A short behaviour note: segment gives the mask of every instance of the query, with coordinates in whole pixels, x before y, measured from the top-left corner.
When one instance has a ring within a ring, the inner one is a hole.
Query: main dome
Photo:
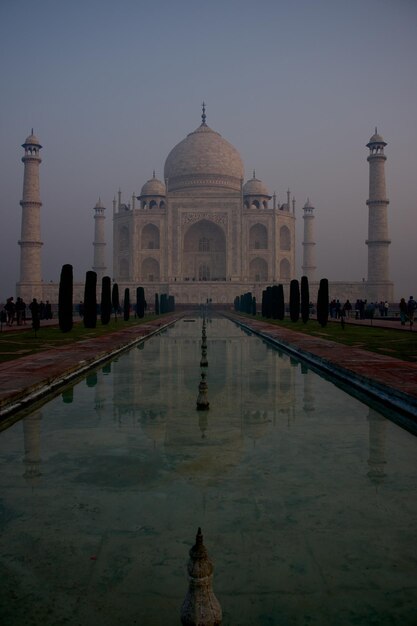
[[[187,189],[198,187],[216,187],[239,191],[244,174],[244,166],[238,151],[218,133],[214,131],[203,122],[195,131],[191,133],[171,150],[165,162],[164,177],[168,182],[168,191]]]

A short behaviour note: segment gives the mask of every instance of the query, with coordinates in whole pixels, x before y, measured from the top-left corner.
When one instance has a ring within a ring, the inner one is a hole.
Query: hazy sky
[[[0,0],[0,72],[2,85],[0,126],[1,226],[0,300],[13,293],[19,272],[19,247],[23,170],[21,145],[32,128],[43,146],[41,172],[43,279],[57,281],[63,263],[72,263],[78,280],[93,263],[94,207],[99,195],[107,208],[108,266],[111,274],[112,200],[120,185],[126,203],[153,173],[162,178],[164,161],[171,148],[199,125],[203,98],[207,104],[207,123],[240,150],[248,178],[253,171],[283,203],[288,186],[297,198],[297,272],[301,275],[303,222],[302,208],[308,196],[316,208],[317,276],[337,280],[360,280],[367,275],[367,245],[368,151],[366,145],[376,126],[388,143],[386,169],[389,204],[390,268],[397,298],[417,293],[417,0],[140,0]]]

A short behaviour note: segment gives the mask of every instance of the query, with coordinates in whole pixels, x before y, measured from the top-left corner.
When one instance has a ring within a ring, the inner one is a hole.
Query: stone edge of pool
[[[405,415],[417,423],[417,365],[399,360],[393,357],[371,353],[367,351],[336,343],[326,339],[321,339],[272,325],[260,320],[244,319],[232,314],[225,314],[227,318],[298,359],[326,374],[365,394],[369,398],[382,402],[388,407]]]
[[[379,355],[341,344],[278,327],[262,320],[242,318],[232,313],[222,313],[222,315],[291,355],[363,393],[369,397],[385,404],[417,422],[417,364],[403,362],[392,357]],[[50,350],[25,357],[0,365],[0,424],[12,416],[59,390],[70,382],[124,351],[160,332],[186,316],[190,313],[182,312],[165,319],[163,324],[158,320],[78,343],[59,350]]]
[[[70,382],[112,358],[171,326],[184,317],[184,312],[162,320],[155,320],[119,331],[73,344],[67,348],[62,348],[58,350],[49,350],[15,360],[0,364],[0,425],[9,418],[26,409],[62,388]]]

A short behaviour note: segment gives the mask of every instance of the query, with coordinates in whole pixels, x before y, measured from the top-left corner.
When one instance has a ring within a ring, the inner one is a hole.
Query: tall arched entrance
[[[189,227],[184,237],[182,260],[182,272],[184,280],[199,281],[221,281],[226,280],[226,240],[225,235],[221,227],[208,220],[203,219]]]

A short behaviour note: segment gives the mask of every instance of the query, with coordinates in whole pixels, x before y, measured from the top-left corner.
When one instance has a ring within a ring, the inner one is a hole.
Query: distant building
[[[208,297],[218,303],[230,303],[238,292],[259,291],[268,284],[280,282],[288,283],[295,275],[295,218],[289,195],[285,204],[277,204],[265,186],[255,175],[244,184],[244,166],[237,150],[206,124],[206,117],[203,109],[202,124],[172,149],[165,162],[164,183],[154,176],[144,184],[140,194],[131,205],[121,204],[120,196],[114,212],[113,247],[113,279],[124,286],[143,285],[148,293],[165,292],[174,295],[177,302],[188,303],[205,302]]]
[[[151,303],[155,293],[174,295],[177,303],[198,304],[209,299],[214,303],[231,304],[236,295],[250,291],[260,300],[267,285],[282,283],[288,297],[290,280],[296,277],[295,202],[288,190],[286,202],[280,204],[255,174],[244,184],[244,166],[238,151],[218,133],[207,126],[204,104],[202,121],[199,127],[177,144],[166,157],[163,182],[154,175],[143,186],[139,196],[133,195],[129,204],[123,204],[121,190],[113,201],[113,280],[119,284],[120,294],[126,286],[133,290],[139,285],[144,287],[146,300]],[[358,298],[376,301],[393,300],[393,285],[389,278],[387,207],[389,202],[385,190],[385,141],[376,132],[368,142],[370,171],[368,250],[368,280],[359,282],[331,282],[330,297],[354,300]],[[22,206],[21,265],[17,293],[27,301],[35,297],[57,303],[57,284],[43,284],[41,279],[40,202],[39,184],[40,142],[32,132],[23,145],[26,153],[22,159],[25,166]],[[315,300],[320,276],[316,276],[314,221],[314,209],[308,199],[303,209],[304,231],[302,272],[309,277],[311,300]],[[94,209],[93,269],[98,273],[98,285],[106,270],[104,225],[106,211],[99,200]],[[83,299],[83,284],[74,285],[74,302]]]

